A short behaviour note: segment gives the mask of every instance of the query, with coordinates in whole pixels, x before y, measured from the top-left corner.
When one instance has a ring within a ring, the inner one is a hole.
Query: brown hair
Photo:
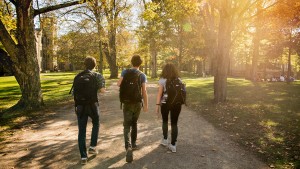
[[[169,63],[167,63],[164,67],[162,71],[160,76],[161,78],[170,79],[174,79],[179,77],[179,73],[177,69],[174,65],[175,64]]]
[[[136,55],[132,56],[131,60],[131,64],[135,67],[139,67],[142,63],[142,60],[140,56],[139,55]]]
[[[96,59],[93,57],[86,57],[84,61],[85,68],[91,70],[95,68],[96,64]]]

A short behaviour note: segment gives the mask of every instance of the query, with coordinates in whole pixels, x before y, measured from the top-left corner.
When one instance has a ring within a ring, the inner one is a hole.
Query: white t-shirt
[[[161,103],[166,103],[167,96],[166,89],[166,80],[168,80],[164,78],[160,78],[158,82],[158,84],[163,86],[163,93],[161,99]]]

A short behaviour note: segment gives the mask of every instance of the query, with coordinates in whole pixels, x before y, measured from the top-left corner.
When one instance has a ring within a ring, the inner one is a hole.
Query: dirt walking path
[[[141,149],[134,151],[134,159],[133,163],[129,164],[125,162],[125,154],[123,138],[123,125],[122,127],[123,116],[118,97],[118,89],[115,83],[109,87],[108,92],[100,97],[100,136],[98,145],[99,153],[96,157],[92,156],[87,165],[83,166],[79,163],[80,157],[77,142],[77,123],[73,105],[67,105],[57,110],[52,118],[39,125],[37,129],[22,130],[6,141],[1,143],[0,148],[5,144],[5,148],[0,151],[0,168],[6,169],[13,168],[28,168],[32,169],[39,168],[53,169],[62,168],[97,168],[101,169],[112,168],[155,169],[181,169],[185,168],[192,169],[263,169],[269,167],[238,146],[230,140],[229,136],[224,133],[217,130],[194,111],[184,107],[179,118],[179,133],[177,147],[177,153],[170,153],[167,148],[159,145],[160,139],[162,138],[161,123],[161,119],[157,118],[154,112],[156,90],[156,84],[148,84],[149,103],[150,105],[148,113],[142,112],[138,124],[138,138],[137,143]],[[90,138],[91,124],[90,120],[87,130],[87,138]]]

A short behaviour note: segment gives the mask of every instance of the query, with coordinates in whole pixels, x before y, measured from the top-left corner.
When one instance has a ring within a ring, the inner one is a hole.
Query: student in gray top
[[[128,69],[122,71],[121,76],[117,84],[120,88],[120,100],[123,107],[123,112],[124,120],[123,124],[124,128],[124,137],[126,153],[126,162],[132,162],[133,156],[132,151],[137,148],[136,142],[137,138],[137,123],[142,107],[144,112],[148,112],[148,97],[146,87],[147,79],[146,75],[139,70],[139,68],[142,63],[141,57],[138,55],[134,55],[131,60],[132,68]]]

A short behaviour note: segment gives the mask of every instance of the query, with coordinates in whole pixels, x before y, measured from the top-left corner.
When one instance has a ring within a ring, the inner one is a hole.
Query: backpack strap
[[[73,82],[71,89],[70,88],[69,94],[71,94],[73,90],[74,86],[74,84]]]

